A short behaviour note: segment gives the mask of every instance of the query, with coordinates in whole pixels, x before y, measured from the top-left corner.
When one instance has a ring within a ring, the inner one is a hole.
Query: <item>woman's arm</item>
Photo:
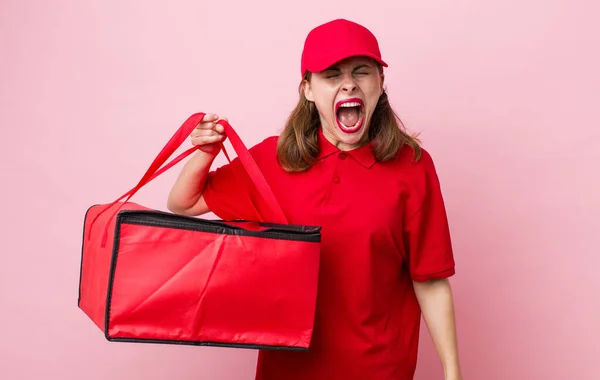
[[[201,215],[210,211],[202,196],[210,168],[216,156],[220,150],[220,144],[225,140],[224,128],[220,125],[216,123],[219,119],[218,115],[211,114],[207,114],[191,134],[191,138],[192,144],[199,147],[198,151],[193,155],[183,168],[169,194],[167,202],[167,208],[174,213],[179,214],[193,216]]]
[[[167,208],[174,213],[184,215],[194,216],[201,215],[210,211],[202,195],[210,167],[214,159],[214,155],[198,150],[190,159],[183,168],[169,194],[167,202]]]
[[[448,279],[442,279],[423,282],[413,282],[416,295],[422,311],[423,316],[443,366],[446,380],[462,380],[458,354],[458,349],[453,300],[451,288]]]

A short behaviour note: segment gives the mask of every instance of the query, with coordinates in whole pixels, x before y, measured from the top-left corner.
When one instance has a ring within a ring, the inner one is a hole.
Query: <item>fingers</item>
[[[198,128],[192,132],[191,137],[191,141],[193,145],[201,145],[214,143],[224,141],[225,135],[213,129],[204,129]]]
[[[201,122],[204,122],[217,121],[219,117],[215,114],[205,114],[205,115]]]
[[[217,124],[215,128],[219,133],[223,133],[225,129],[221,124]],[[221,117],[216,121],[221,120],[227,121],[229,120],[225,117]]]
[[[217,126],[223,128],[215,122],[203,122],[197,125],[195,129],[196,130],[217,130]]]
[[[196,127],[198,129],[212,129],[221,132],[224,130],[223,126],[217,123],[218,120],[223,120],[227,121],[229,120],[225,117],[221,118],[214,114],[207,114],[203,119]]]
[[[225,138],[223,125],[217,124],[218,120],[228,120],[225,117],[221,118],[215,114],[206,114],[202,120],[190,135],[192,144],[198,146],[212,144],[222,142]]]
[[[219,135],[220,133],[214,129],[206,128],[197,128],[191,133],[191,137],[195,137],[212,136]]]
[[[218,143],[223,141],[225,136],[220,134],[219,134],[214,135],[192,136],[191,139],[192,144],[198,146],[211,144]]]
[[[198,125],[196,126],[197,130],[198,128],[203,129],[214,129],[216,122],[219,118],[218,115],[214,114],[205,114],[205,115]]]
[[[224,128],[221,124],[217,124],[216,122],[210,122],[208,123],[204,123],[196,128],[198,130],[210,130],[215,131],[219,133],[223,133],[225,129]]]

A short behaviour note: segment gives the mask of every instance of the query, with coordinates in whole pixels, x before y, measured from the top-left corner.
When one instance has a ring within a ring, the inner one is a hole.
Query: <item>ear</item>
[[[384,84],[385,80],[385,76],[382,72],[381,74],[381,79],[380,77],[381,81],[381,93],[380,95],[384,93],[385,89]]]
[[[304,95],[307,100],[311,102],[314,102],[314,97],[313,95],[311,86],[309,81],[305,80],[303,82],[303,87]]]

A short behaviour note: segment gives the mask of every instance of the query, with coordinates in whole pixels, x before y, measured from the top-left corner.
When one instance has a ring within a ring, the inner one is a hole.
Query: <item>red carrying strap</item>
[[[226,120],[220,120],[216,122],[224,127],[226,135],[235,151],[239,159],[261,196],[267,204],[269,208],[268,213],[264,212],[268,210],[258,210],[265,220],[283,224],[287,224],[287,220],[277,200],[264,176],[250,153],[236,132]],[[229,161],[229,158],[223,145],[222,148]]]
[[[96,216],[90,226],[90,231],[94,223],[100,215],[122,199],[128,197],[115,212],[113,218],[127,201],[145,185],[198,149],[196,146],[185,151],[161,168],[170,156],[181,146],[204,117],[206,113],[196,113],[188,118],[175,133],[159,153],[136,186],[118,198]],[[267,205],[269,210],[258,210],[264,220],[275,223],[288,224],[287,219],[271,189],[252,156],[231,125],[226,120],[219,120],[218,123],[224,127],[226,135],[238,156],[242,165]],[[101,246],[105,246],[108,229],[108,222]],[[221,147],[229,162],[231,162],[224,146]]]

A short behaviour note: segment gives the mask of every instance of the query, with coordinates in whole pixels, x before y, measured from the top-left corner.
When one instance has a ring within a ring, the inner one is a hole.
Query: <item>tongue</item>
[[[358,121],[359,113],[357,108],[355,107],[341,107],[338,111],[338,117],[341,123],[342,123],[346,126],[351,127],[355,125]]]

